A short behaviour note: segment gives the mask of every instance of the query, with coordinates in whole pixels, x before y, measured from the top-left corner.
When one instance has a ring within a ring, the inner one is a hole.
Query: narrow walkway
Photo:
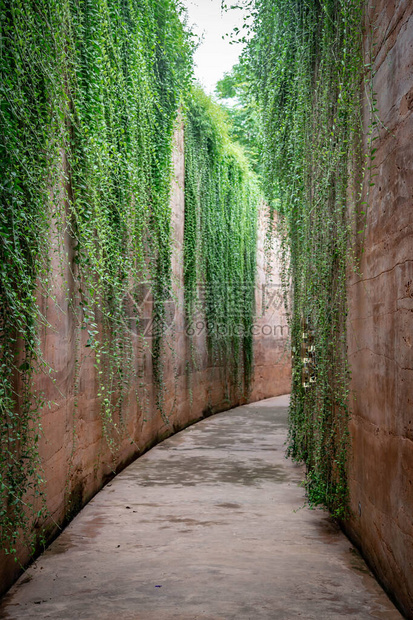
[[[0,617],[8,619],[99,620],[181,620],[334,619],[401,618],[352,546],[323,511],[303,509],[302,469],[284,459],[287,417],[287,398],[281,397],[235,409],[200,422],[157,446],[129,467],[102,490],[20,580],[5,599],[0,611]]]

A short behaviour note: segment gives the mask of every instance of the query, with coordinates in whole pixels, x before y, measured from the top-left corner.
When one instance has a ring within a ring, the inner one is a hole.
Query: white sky
[[[208,94],[212,94],[217,81],[222,78],[224,73],[229,71],[237,62],[243,46],[238,43],[230,45],[229,38],[222,39],[222,36],[232,32],[235,26],[241,29],[243,22],[243,11],[238,9],[226,11],[221,11],[221,0],[180,0],[188,12],[188,25],[197,36],[203,35],[203,41],[194,56],[196,77]],[[227,4],[231,6],[232,2],[227,0]]]

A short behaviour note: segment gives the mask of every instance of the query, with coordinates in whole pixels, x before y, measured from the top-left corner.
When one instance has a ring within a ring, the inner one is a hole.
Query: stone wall
[[[204,328],[194,335],[192,351],[186,331],[183,308],[184,156],[183,133],[182,127],[176,131],[174,158],[175,179],[172,190],[173,246],[173,282],[174,296],[169,308],[171,327],[166,337],[164,416],[159,414],[155,405],[156,394],[152,380],[152,346],[150,323],[152,304],[150,292],[143,290],[140,327],[145,330],[143,339],[135,320],[130,323],[138,367],[136,368],[138,379],[131,384],[124,403],[124,420],[127,432],[115,454],[111,453],[103,436],[95,361],[92,349],[87,347],[88,332],[79,328],[80,307],[76,294],[76,267],[73,263],[73,241],[67,234],[63,239],[58,235],[62,227],[51,232],[51,260],[53,288],[48,299],[39,295],[39,302],[50,326],[42,328],[41,339],[45,361],[54,371],[41,373],[36,379],[36,386],[52,405],[43,409],[41,420],[43,431],[40,446],[46,484],[47,504],[50,514],[47,524],[49,541],[74,516],[113,475],[149,448],[164,438],[203,417],[245,402],[236,389],[223,381],[222,369],[209,365]],[[255,366],[250,401],[290,392],[290,365],[286,321],[279,295],[279,277],[275,253],[272,262],[272,273],[266,275],[264,251],[264,221],[261,217],[257,262],[258,272],[256,297],[259,317],[255,329]],[[0,594],[8,588],[21,571],[21,566],[7,557],[0,557]],[[27,561],[27,552],[22,545],[18,550],[18,557],[23,566]],[[197,370],[189,375],[187,366],[191,356],[195,357]],[[264,308],[263,295],[267,300]]]
[[[374,133],[375,160],[371,188],[366,178],[365,195],[368,203],[364,252],[360,253],[362,277],[352,274],[349,286],[349,351],[352,373],[352,391],[353,395],[351,431],[353,445],[350,478],[351,503],[354,515],[347,527],[348,534],[357,544],[384,586],[395,598],[407,616],[413,618],[413,3],[408,0],[379,0],[369,3],[366,18],[368,27],[373,25],[373,84],[380,122]],[[370,122],[369,105],[366,101],[364,112],[365,136]],[[365,42],[367,60],[370,42],[368,38]]]

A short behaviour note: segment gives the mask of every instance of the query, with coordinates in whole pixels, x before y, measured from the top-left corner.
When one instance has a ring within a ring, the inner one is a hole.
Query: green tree
[[[249,74],[248,64],[241,62],[234,66],[217,84],[215,92],[221,106],[226,112],[230,122],[230,137],[242,145],[254,171],[259,174],[260,170],[260,132],[259,107],[253,91],[253,84]]]

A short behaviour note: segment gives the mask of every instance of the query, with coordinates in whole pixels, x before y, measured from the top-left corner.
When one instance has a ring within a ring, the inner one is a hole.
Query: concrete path
[[[19,581],[6,597],[0,611],[0,617],[5,619],[102,620],[181,620],[334,619],[401,618],[352,546],[324,512],[303,508],[302,470],[284,458],[287,417],[287,398],[280,397],[220,414],[192,426],[153,449],[129,467],[101,491]]]

